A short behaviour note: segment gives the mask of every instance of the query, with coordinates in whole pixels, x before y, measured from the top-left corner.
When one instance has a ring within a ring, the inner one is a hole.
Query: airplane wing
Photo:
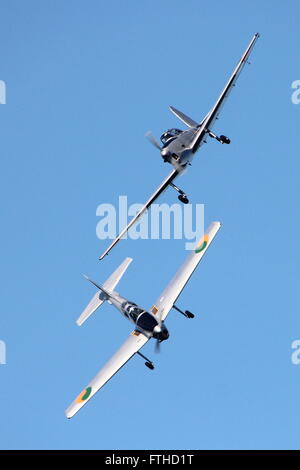
[[[165,319],[196,268],[221,226],[220,222],[213,222],[203,237],[201,237],[195,248],[188,256],[185,262],[165,289],[150,310],[155,315],[163,321]]]
[[[172,181],[176,178],[179,173],[175,168],[161,184],[148,200],[139,212],[133,217],[129,223],[120,233],[113,241],[107,249],[102,254],[99,259],[102,260],[120,240],[145,212],[152,204],[167,188]]]
[[[255,44],[260,35],[257,32],[253,37],[235,69],[214,106],[208,114],[205,120],[201,123],[199,128],[195,135],[194,139],[191,146],[193,152],[196,152],[204,137],[206,135],[207,129],[211,129],[216,119],[217,119],[225,99],[229,94],[235,84],[236,81],[243,68],[246,63]]]
[[[95,377],[82,391],[65,412],[67,418],[71,418],[95,395],[98,390],[104,386],[133,355],[147,343],[148,338],[137,330],[134,330],[121,347],[98,373]]]

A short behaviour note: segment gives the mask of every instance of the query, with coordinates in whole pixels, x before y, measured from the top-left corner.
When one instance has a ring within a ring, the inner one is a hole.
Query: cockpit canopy
[[[136,305],[135,303],[128,301],[123,306],[123,310],[126,316],[131,318],[132,320],[136,322],[137,319],[140,314],[144,312],[144,309],[141,308]]]
[[[166,132],[162,134],[160,138],[161,142],[165,145],[169,140],[169,139],[173,139],[173,138],[178,136],[179,134],[183,132],[182,130],[174,128],[167,130]]]
[[[152,332],[158,323],[154,316],[147,312],[143,309],[138,306],[133,302],[127,301],[122,304],[122,309],[126,317],[131,318],[137,325],[139,327],[147,331]]]

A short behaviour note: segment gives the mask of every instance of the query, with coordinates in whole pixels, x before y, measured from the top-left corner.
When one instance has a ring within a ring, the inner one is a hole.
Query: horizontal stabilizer
[[[132,261],[132,258],[127,257],[123,262],[105,282],[103,285],[104,289],[109,291],[113,291],[117,285]]]
[[[76,322],[78,326],[80,326],[95,312],[97,308],[101,306],[106,299],[107,298],[105,294],[101,291],[97,291],[97,292],[93,297]]]
[[[169,108],[172,113],[177,117],[184,123],[188,126],[191,127],[197,127],[198,125],[198,123],[180,111],[175,108],[171,106]]]
[[[99,289],[93,297],[76,322],[80,327],[104,302],[104,301],[108,299],[109,293],[112,293],[125,272],[129,265],[132,261],[132,258],[126,258],[123,262],[111,275],[105,282],[102,287],[88,278],[87,279],[91,282]]]

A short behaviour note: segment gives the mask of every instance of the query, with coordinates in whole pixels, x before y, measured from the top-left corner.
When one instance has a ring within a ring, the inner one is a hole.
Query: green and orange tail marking
[[[209,239],[208,235],[206,233],[203,238],[200,241],[195,250],[195,253],[199,253],[205,249],[208,243]]]

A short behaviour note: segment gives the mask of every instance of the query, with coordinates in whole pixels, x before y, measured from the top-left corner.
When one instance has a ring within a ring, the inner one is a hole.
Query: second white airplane
[[[193,314],[188,311],[182,311],[174,304],[220,228],[220,222],[213,222],[204,235],[198,242],[195,248],[188,256],[184,263],[150,309],[148,311],[117,293],[115,288],[131,262],[132,258],[126,258],[116,271],[108,278],[102,286],[89,279],[97,288],[98,290],[78,319],[76,324],[81,325],[106,301],[115,307],[134,325],[134,329],[121,347],[82,391],[65,412],[68,419],[73,417],[115,374],[123,366],[137,353],[146,360],[145,364],[149,369],[154,369],[154,364],[139,351],[151,338],[155,338],[158,345],[169,338],[169,332],[165,324],[165,320],[171,309],[173,308],[189,318],[194,318]]]

